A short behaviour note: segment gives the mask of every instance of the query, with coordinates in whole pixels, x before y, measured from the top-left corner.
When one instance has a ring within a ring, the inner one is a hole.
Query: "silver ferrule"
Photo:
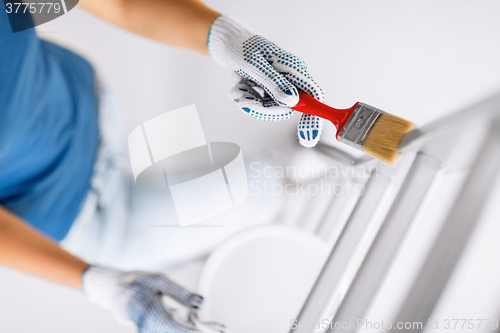
[[[383,111],[363,103],[358,103],[358,104],[339,133],[338,138],[339,141],[355,148],[361,150],[364,143],[367,137],[377,120],[382,115]]]

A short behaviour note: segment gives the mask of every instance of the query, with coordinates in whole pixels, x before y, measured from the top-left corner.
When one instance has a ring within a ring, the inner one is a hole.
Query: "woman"
[[[172,297],[193,311],[201,304],[202,298],[180,287],[162,275],[115,269],[124,267],[134,269],[144,255],[136,251],[120,252],[119,257],[108,256],[126,243],[128,248],[136,248],[149,243],[149,235],[136,226],[132,234],[124,220],[137,213],[129,210],[129,181],[122,170],[125,159],[122,154],[123,138],[117,131],[105,92],[96,85],[92,68],[84,59],[64,49],[38,39],[33,29],[12,33],[7,14],[2,10],[0,14],[0,264],[83,290],[90,300],[115,311],[118,318],[135,323],[141,332],[172,331],[176,332],[191,331],[204,327],[191,315],[190,323],[181,323],[161,302],[161,294]],[[243,111],[256,119],[273,121],[291,118],[293,111],[288,108],[298,103],[297,87],[320,100],[324,98],[321,89],[308,72],[307,67],[301,60],[252,32],[236,21],[217,12],[194,0],[80,0],[78,5],[107,21],[137,34],[168,44],[210,55],[217,62],[235,72],[240,77],[232,92],[232,98]],[[321,131],[321,120],[304,114],[299,122],[298,137],[302,145],[312,147],[318,142]],[[262,97],[254,88],[259,85],[265,92]],[[169,253],[161,253],[157,256],[167,257]],[[26,15],[14,18],[26,20]],[[135,247],[127,242],[139,243]]]

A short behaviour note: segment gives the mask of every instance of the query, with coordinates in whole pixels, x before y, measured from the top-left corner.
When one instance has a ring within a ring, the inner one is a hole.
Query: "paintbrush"
[[[405,133],[409,132],[413,127],[412,123],[403,119],[363,103],[358,102],[348,109],[336,109],[320,102],[314,98],[299,90],[300,101],[291,109],[323,118],[332,122],[337,130],[337,140],[364,152],[386,163],[392,163],[398,158],[398,146]]]

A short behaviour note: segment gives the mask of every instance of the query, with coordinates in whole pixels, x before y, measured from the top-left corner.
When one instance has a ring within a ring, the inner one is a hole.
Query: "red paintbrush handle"
[[[350,108],[346,109],[336,109],[324,104],[317,100],[313,97],[299,90],[299,102],[293,107],[291,109],[305,113],[317,116],[328,120],[332,122],[336,128],[338,133],[340,129],[344,126],[350,116],[356,107],[358,103]]]

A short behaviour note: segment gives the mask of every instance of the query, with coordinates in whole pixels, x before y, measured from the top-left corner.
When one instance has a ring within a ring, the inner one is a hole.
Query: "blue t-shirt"
[[[96,155],[99,139],[94,81],[94,74],[90,64],[80,57],[69,51],[39,39],[33,28],[13,34],[2,2],[0,4],[0,204],[19,216],[45,234],[58,241],[64,238],[76,217],[88,190]],[[31,19],[28,14],[24,19]]]

